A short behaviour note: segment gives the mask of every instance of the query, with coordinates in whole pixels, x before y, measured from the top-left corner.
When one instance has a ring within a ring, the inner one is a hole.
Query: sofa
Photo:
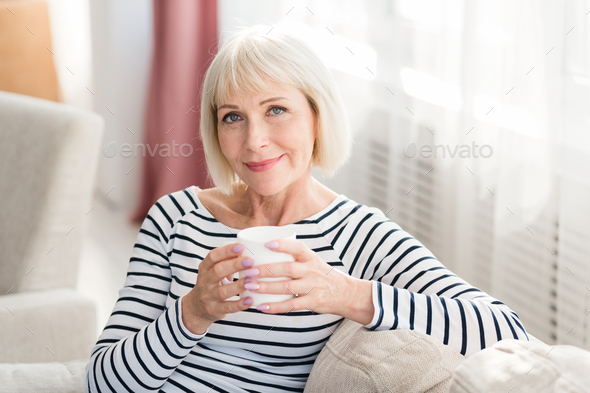
[[[531,336],[531,341],[503,340],[473,355],[466,357],[429,336],[410,330],[370,331],[354,321],[344,319],[316,359],[304,392],[405,393],[425,392],[430,393],[453,393],[562,392],[569,393],[590,391],[590,352],[577,347],[566,345],[550,346]],[[84,393],[84,380],[87,357],[75,361],[28,364],[0,364],[0,392]]]
[[[14,93],[0,91],[0,198],[2,205],[0,212],[0,337],[0,363],[29,363],[69,361],[86,357],[96,340],[96,308],[94,302],[76,291],[79,261],[87,214],[91,207],[96,171],[100,155],[104,125],[103,119],[95,113],[47,100]]]

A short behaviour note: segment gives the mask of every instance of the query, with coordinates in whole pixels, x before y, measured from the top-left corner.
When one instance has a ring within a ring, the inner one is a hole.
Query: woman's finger
[[[309,271],[309,267],[300,262],[292,262],[280,262],[269,264],[257,265],[256,268],[258,268],[260,273],[256,278],[267,277],[285,277],[298,278],[305,277]]]
[[[215,300],[222,301],[227,299],[233,296],[239,295],[241,293],[246,289],[245,284],[246,286],[246,276],[232,283],[218,287],[215,289],[218,295]]]
[[[294,298],[281,302],[268,303],[264,303],[257,307],[258,310],[267,313],[271,314],[286,313],[290,313],[294,311],[307,310],[311,311],[309,308],[308,301],[303,297],[297,297],[299,298]]]
[[[242,311],[248,309],[252,305],[253,301],[252,297],[246,297],[246,298],[233,301],[226,301],[219,304],[224,314],[228,314],[237,312]]]
[[[293,239],[279,239],[272,241],[265,244],[266,248],[276,252],[286,253],[292,255],[295,259],[295,261],[307,261],[311,259],[315,254],[306,244],[299,240]]]
[[[245,246],[238,243],[233,243],[225,246],[219,247],[211,250],[199,265],[199,272],[209,270],[219,262],[229,259],[235,258],[241,254],[245,248]]]
[[[231,259],[218,262],[207,271],[203,273],[207,276],[206,281],[210,284],[218,285],[225,277],[231,283],[236,272],[251,270],[252,265],[254,264],[254,260],[252,258],[244,256],[241,256]],[[257,271],[252,271],[244,274],[253,274]],[[200,270],[199,274],[201,274]]]
[[[234,280],[234,276],[233,274],[225,277],[224,278],[222,281],[222,284],[226,285],[227,284],[231,284]]]
[[[310,293],[315,287],[309,283],[309,280],[299,279],[293,280],[271,281],[261,281],[256,279],[250,283],[250,285],[247,289],[255,293],[274,294],[287,294],[303,296]],[[258,288],[254,288],[257,284]]]

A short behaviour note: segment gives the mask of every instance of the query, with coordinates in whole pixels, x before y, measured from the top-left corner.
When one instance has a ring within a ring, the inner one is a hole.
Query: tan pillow
[[[570,345],[560,345],[550,346],[538,340],[525,341],[521,340],[505,339],[471,356],[456,369],[451,384],[450,391],[454,393],[504,393],[508,392],[565,393],[590,392],[590,352],[581,348]]]
[[[362,325],[350,320],[345,319],[331,337],[316,359],[305,388],[304,392],[375,392],[396,393],[427,392],[431,393],[448,392],[454,371],[466,358],[451,347],[445,345],[430,336],[409,330],[370,331]]]

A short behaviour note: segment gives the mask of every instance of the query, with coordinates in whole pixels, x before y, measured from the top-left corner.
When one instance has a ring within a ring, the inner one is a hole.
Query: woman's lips
[[[277,163],[279,162],[283,155],[281,155],[281,156],[277,158],[259,165],[253,165],[246,163],[245,165],[251,170],[255,172],[260,172],[265,171],[271,168]]]

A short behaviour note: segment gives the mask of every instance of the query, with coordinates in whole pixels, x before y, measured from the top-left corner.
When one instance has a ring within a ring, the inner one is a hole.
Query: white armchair
[[[0,216],[0,363],[25,363],[74,360],[88,357],[96,338],[96,312],[94,303],[76,291],[79,260],[87,213],[90,209],[104,126],[103,119],[95,113],[47,100],[0,91],[0,198],[2,202]]]

